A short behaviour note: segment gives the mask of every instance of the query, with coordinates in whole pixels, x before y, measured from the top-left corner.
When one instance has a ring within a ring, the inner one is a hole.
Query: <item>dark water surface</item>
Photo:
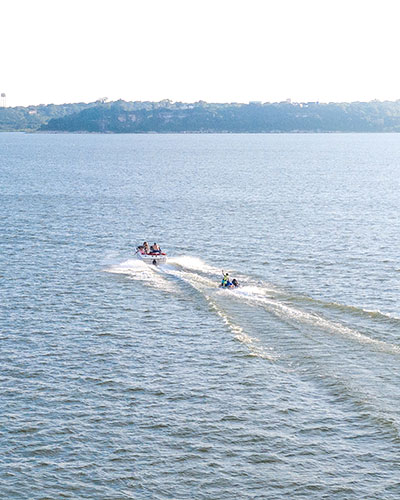
[[[28,499],[392,499],[400,499],[400,134],[270,135],[34,135],[0,134],[0,397],[0,499]],[[135,246],[145,240],[159,242],[170,258],[166,265],[155,269],[134,258]],[[217,287],[223,267],[243,284],[237,291],[224,291]]]

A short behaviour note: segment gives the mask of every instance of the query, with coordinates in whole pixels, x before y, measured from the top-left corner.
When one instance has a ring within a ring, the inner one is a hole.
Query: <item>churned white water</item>
[[[0,368],[0,498],[15,499],[286,499],[398,499],[400,495],[398,464],[400,449],[400,170],[400,138],[397,134],[194,135],[56,135],[0,134],[0,340],[2,361]],[[158,242],[169,257],[166,265],[150,266],[134,257],[137,244]],[[235,290],[219,289],[222,269],[242,284]]]

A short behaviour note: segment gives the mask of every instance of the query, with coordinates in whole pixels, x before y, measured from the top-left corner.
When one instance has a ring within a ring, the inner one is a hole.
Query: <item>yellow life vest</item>
[[[222,280],[221,284],[222,286],[226,286],[226,285],[229,281],[229,274],[224,274]]]

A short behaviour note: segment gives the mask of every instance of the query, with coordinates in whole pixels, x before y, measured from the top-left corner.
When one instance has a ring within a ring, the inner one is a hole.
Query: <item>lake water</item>
[[[400,499],[400,134],[198,135],[60,135],[4,133],[0,135],[0,350],[0,499],[220,499]],[[167,264],[158,268],[141,263],[134,255],[137,244],[157,241],[170,257]],[[233,291],[218,289],[222,269],[229,271],[243,286]]]

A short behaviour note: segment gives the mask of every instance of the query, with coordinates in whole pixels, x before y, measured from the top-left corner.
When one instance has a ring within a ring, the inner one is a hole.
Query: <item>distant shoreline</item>
[[[265,132],[215,132],[193,131],[169,132],[112,132],[108,131],[104,132],[78,131],[63,131],[29,130],[0,130],[0,134],[17,134],[50,135],[286,135],[316,135],[365,134],[398,134],[400,131],[287,131],[281,132],[277,131]]]
[[[288,102],[274,103],[224,104],[200,102],[194,103],[176,103],[166,100],[159,102],[130,102],[122,101],[110,102],[78,103],[58,105],[46,105],[12,108],[0,108],[0,131],[17,132],[86,133],[108,133],[163,134],[168,133],[191,134],[221,134],[244,133],[280,134],[285,133],[302,134],[317,133],[371,133],[400,132],[400,101],[386,102],[377,101],[345,103],[296,103]]]

